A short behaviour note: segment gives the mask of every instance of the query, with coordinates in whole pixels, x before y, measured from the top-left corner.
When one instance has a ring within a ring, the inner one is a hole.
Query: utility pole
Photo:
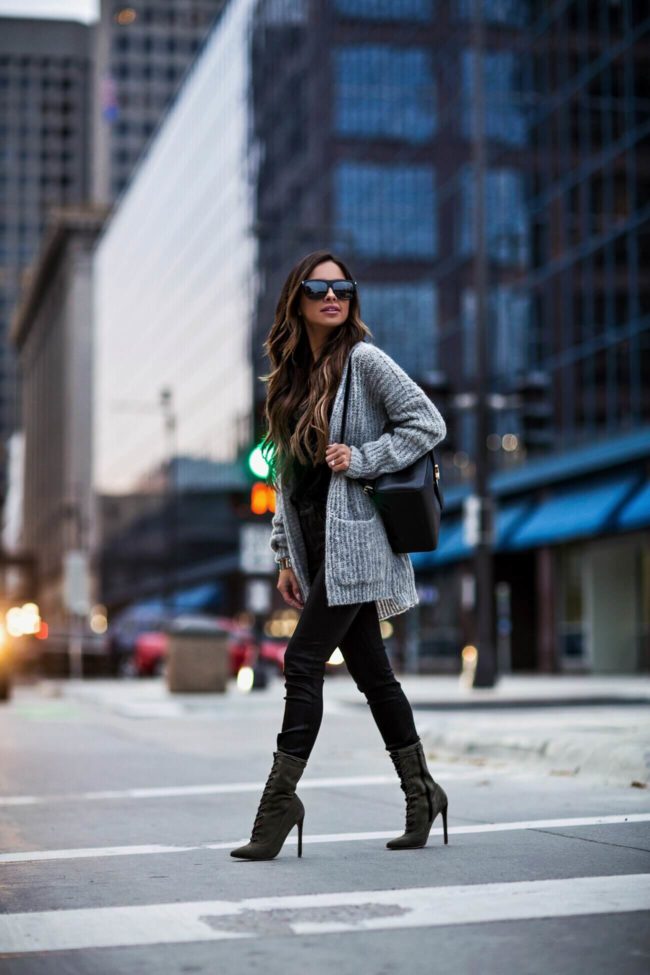
[[[473,0],[472,47],[474,58],[473,87],[473,136],[472,145],[475,210],[475,241],[474,274],[476,325],[476,413],[474,455],[475,459],[475,492],[478,510],[478,531],[475,553],[476,596],[475,605],[478,659],[472,686],[491,687],[496,683],[496,658],[493,640],[493,608],[492,601],[493,579],[492,553],[494,512],[493,499],[489,496],[487,439],[488,425],[487,387],[489,379],[489,339],[487,297],[487,256],[485,218],[486,151],[485,142],[484,69],[484,57],[483,0]]]

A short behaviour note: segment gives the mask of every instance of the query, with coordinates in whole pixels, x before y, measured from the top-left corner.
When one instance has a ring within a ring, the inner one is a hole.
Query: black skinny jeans
[[[387,750],[404,747],[418,740],[411,707],[391,667],[381,635],[375,601],[328,607],[326,598],[324,557],[325,537],[325,504],[303,502],[297,508],[308,554],[308,568],[311,588],[295,630],[290,639],[284,656],[285,708],[282,730],[277,737],[277,749],[307,760],[311,754],[322,720],[325,665],[336,647],[340,648],[350,674],[366,698]]]

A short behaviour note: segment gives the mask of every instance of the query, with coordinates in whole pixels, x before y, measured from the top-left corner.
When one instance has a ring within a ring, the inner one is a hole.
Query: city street
[[[449,845],[443,846],[441,820],[436,820],[426,849],[398,852],[386,850],[385,841],[403,831],[404,802],[393,767],[363,702],[346,676],[327,679],[323,727],[299,789],[306,808],[303,858],[298,859],[295,829],[276,860],[259,863],[233,860],[228,851],[247,839],[271,760],[283,704],[283,686],[276,678],[265,691],[244,695],[231,684],[227,695],[168,695],[163,681],[44,682],[17,687],[12,701],[0,709],[3,770],[0,785],[0,972],[14,975],[257,971],[367,973],[577,973],[647,973],[650,958],[650,790],[536,763],[429,751],[430,769],[449,794]],[[417,709],[416,722],[425,741],[443,721],[485,728],[487,712]],[[598,705],[615,727],[619,713],[638,706]],[[529,713],[519,706],[515,713],[525,728]],[[584,720],[589,707],[574,707]]]

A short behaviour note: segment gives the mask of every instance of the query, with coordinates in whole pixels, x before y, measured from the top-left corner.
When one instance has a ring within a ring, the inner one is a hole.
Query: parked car
[[[134,662],[136,675],[141,677],[150,676],[160,676],[163,671],[168,649],[168,633],[161,631],[146,631],[141,633],[135,638],[134,649]]]
[[[254,669],[260,666],[268,672],[282,673],[287,640],[264,636],[257,653],[257,645],[251,628],[235,627],[231,630],[229,641],[229,648],[231,668],[231,676],[236,677],[242,667],[248,666]]]
[[[249,667],[256,672],[256,681],[259,687],[262,681],[262,674],[282,673],[287,640],[264,636],[258,653],[257,646],[252,630],[234,623],[231,619],[219,617],[215,620],[229,633],[228,644],[231,677],[235,678],[242,667]],[[168,635],[163,629],[151,629],[140,632],[134,636],[131,673],[136,677],[159,676],[163,671],[168,648]]]

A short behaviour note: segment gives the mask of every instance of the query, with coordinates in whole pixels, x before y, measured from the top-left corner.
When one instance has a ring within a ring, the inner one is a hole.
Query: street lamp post
[[[485,225],[485,185],[486,179],[485,116],[483,85],[483,61],[484,39],[482,9],[483,0],[473,0],[472,47],[474,53],[473,94],[474,123],[473,128],[473,152],[475,191],[475,244],[474,275],[476,302],[476,360],[475,491],[478,503],[478,534],[475,548],[477,664],[473,680],[473,686],[490,687],[496,683],[496,659],[493,641],[493,612],[492,599],[493,577],[492,551],[493,537],[493,501],[489,494],[487,440],[488,432],[488,411],[487,396],[489,349],[487,310],[487,255]]]

